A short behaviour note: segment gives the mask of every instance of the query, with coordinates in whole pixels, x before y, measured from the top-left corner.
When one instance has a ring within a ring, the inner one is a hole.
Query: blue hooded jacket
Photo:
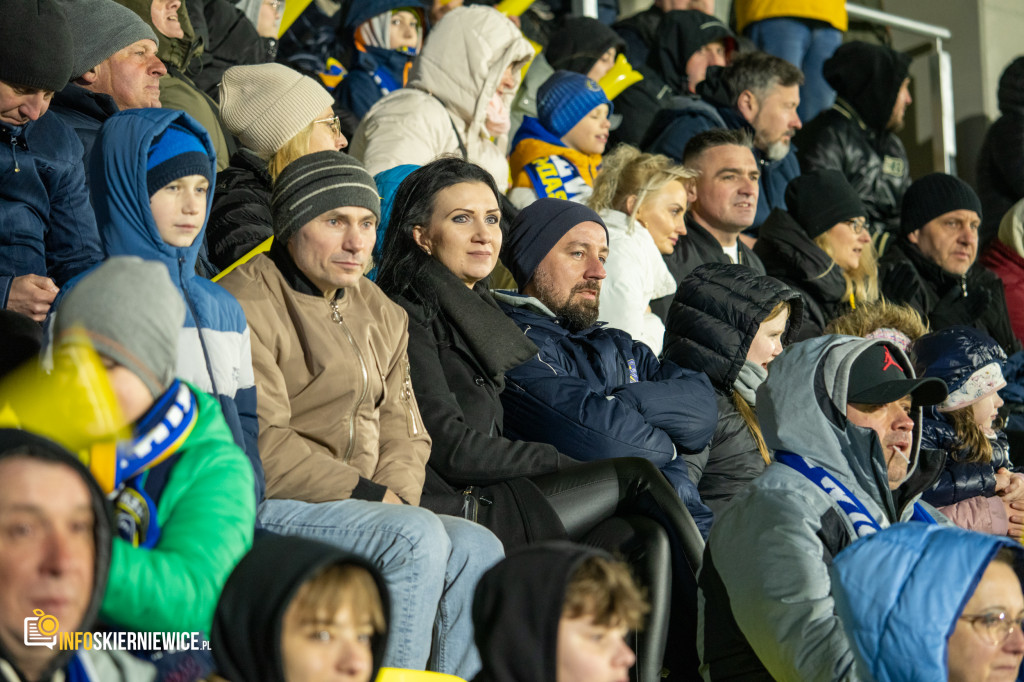
[[[178,376],[217,398],[236,442],[246,453],[254,468],[257,504],[263,499],[264,479],[257,447],[258,427],[255,388],[248,327],[241,305],[222,287],[196,275],[196,264],[207,224],[189,247],[172,247],[162,240],[151,212],[147,184],[147,158],[152,143],[172,124],[186,128],[202,141],[208,152],[212,179],[216,172],[216,155],[209,137],[201,125],[184,112],[170,109],[136,109],[121,112],[111,117],[102,127],[90,160],[91,193],[103,246],[107,256],[132,255],[165,263],[186,304],[186,318],[179,345]],[[207,201],[207,221],[212,200]]]
[[[1000,548],[1010,548],[1017,554],[1016,571],[1021,578],[1024,549],[1014,540],[914,521],[895,525],[854,543],[836,556],[830,570],[836,609],[854,649],[861,679],[882,682],[933,682],[948,679],[947,642],[966,603],[973,594],[987,566]]]

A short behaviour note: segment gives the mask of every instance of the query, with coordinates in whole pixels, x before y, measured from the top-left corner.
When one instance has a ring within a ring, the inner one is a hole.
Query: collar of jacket
[[[788,211],[774,209],[759,229],[760,248],[755,247],[755,252],[761,259],[769,275],[791,281],[814,296],[818,302],[830,305],[843,303],[846,285],[841,269],[807,234]]]
[[[506,371],[523,363],[537,353],[537,346],[525,336],[512,320],[502,312],[495,300],[484,286],[478,283],[473,289],[469,288],[441,263],[432,259],[423,272],[424,284],[432,288],[436,296],[439,310],[467,344],[474,358],[493,380],[500,383]]]
[[[593,186],[595,177],[602,161],[602,155],[598,154],[591,155],[568,147],[559,139],[540,125],[539,121],[532,117],[524,117],[524,121],[516,135],[513,151],[509,159],[514,187],[530,187],[532,183],[524,172],[525,167],[534,160],[557,155],[572,164],[587,184]]]
[[[536,327],[565,336],[575,336],[586,337],[593,331],[603,328],[607,323],[598,321],[593,325],[583,330],[576,332],[570,332],[568,328],[564,326],[564,318],[558,316],[538,299],[512,291],[495,290],[491,293],[505,313],[519,324],[517,318],[530,318],[523,324],[529,324]]]
[[[698,252],[710,252],[715,253],[721,252],[726,260],[721,262],[730,262],[721,245],[713,235],[696,220],[693,211],[688,210],[683,218],[688,232],[684,239],[691,241]],[[745,260],[750,260],[745,254],[749,249],[741,240],[737,239],[737,254],[741,264],[746,264]]]
[[[278,268],[286,282],[298,293],[326,299],[330,301],[341,299],[344,295],[344,289],[338,289],[333,292],[325,292],[316,287],[312,282],[299,268],[294,262],[285,244],[275,238],[271,245],[268,255]]]
[[[917,246],[905,239],[898,245],[924,280],[933,287],[935,292],[940,296],[952,286],[959,287],[966,291],[972,274],[976,270],[973,263],[965,275],[956,275],[949,273],[926,257]]]
[[[273,181],[269,173],[267,163],[252,150],[242,147],[230,159],[229,166],[250,172],[257,176],[260,181],[266,186],[268,192],[272,190]]]
[[[29,148],[27,137],[28,129],[32,121],[20,126],[9,126],[6,124],[0,124],[0,140],[6,145],[16,144],[20,148],[26,152]]]
[[[118,113],[119,109],[113,98],[109,94],[94,92],[70,82],[59,92],[55,94],[51,106],[56,107],[62,107],[83,114],[101,122]]]

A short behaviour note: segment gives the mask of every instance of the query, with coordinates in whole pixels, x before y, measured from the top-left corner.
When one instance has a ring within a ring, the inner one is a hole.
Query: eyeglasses
[[[322,119],[314,121],[314,123],[322,123],[328,126],[334,135],[338,137],[342,135],[339,115],[330,118]]]
[[[997,646],[1002,645],[1010,636],[1013,632],[1024,629],[1024,613],[1014,618],[1003,612],[974,615],[960,615],[960,619],[968,621],[982,638],[990,644]]]
[[[275,13],[280,11],[284,3],[284,0],[265,0],[264,4],[268,5],[272,8]]]
[[[863,233],[867,228],[865,219],[861,218],[859,219],[849,220],[845,222],[852,227],[851,228],[853,231],[854,235],[859,235]]]

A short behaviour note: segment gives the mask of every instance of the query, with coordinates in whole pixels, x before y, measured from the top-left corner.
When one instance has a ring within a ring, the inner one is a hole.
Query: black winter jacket
[[[988,497],[995,495],[995,471],[1003,467],[1013,470],[1009,455],[1009,447],[1005,433],[1000,431],[996,440],[992,441],[993,449],[993,460],[989,463],[957,461],[954,456],[964,460],[967,455],[959,443],[952,425],[935,408],[927,408],[923,419],[921,447],[942,451],[945,459],[944,469],[932,489],[925,491],[922,496],[924,500],[936,507],[948,506],[977,496]]]
[[[209,260],[222,271],[267,238],[273,235],[273,226],[270,205],[273,184],[267,169],[266,163],[250,150],[242,148],[230,158],[230,166],[218,174],[206,236]]]
[[[731,263],[730,258],[724,252],[721,245],[714,236],[698,224],[691,211],[685,215],[686,235],[679,239],[672,253],[663,256],[665,262],[674,279],[678,283],[700,265],[707,263]],[[740,264],[745,265],[759,275],[766,274],[764,266],[759,257],[741,241],[737,241]],[[667,296],[651,301],[651,310],[663,320],[667,321],[668,313],[673,297]]]
[[[189,0],[187,8],[196,33],[203,41],[204,49],[198,60],[193,60],[187,73],[196,85],[214,100],[218,100],[220,84],[224,71],[232,66],[261,64],[274,61],[277,51],[277,40],[272,38],[262,38],[244,13],[228,0]]]
[[[840,267],[808,236],[806,232],[789,213],[780,209],[775,209],[760,229],[754,252],[761,260],[768,275],[777,278],[794,289],[802,296],[806,315],[798,340],[819,336],[830,321],[850,311],[849,301],[845,297],[846,283]]]
[[[1024,58],[1018,57],[1004,71],[1000,78],[998,90],[998,100],[1001,117],[995,121],[986,133],[977,163],[977,190],[983,206],[982,224],[979,236],[979,251],[983,250],[996,236],[1002,218],[1017,201],[1024,197]]]
[[[503,436],[503,408],[499,396],[505,385],[504,372],[529,359],[538,350],[503,313],[483,285],[471,291],[440,263],[432,262],[414,291],[425,293],[421,298],[406,290],[413,300],[398,296],[394,300],[409,313],[409,356],[412,382],[423,421],[433,440],[421,505],[438,513],[465,516],[490,528],[508,548],[529,542],[565,536],[563,526],[540,490],[525,477],[557,472],[575,465],[575,461],[559,453],[556,447],[540,442],[513,441]],[[436,295],[437,312],[432,312],[425,299]]]
[[[799,294],[775,279],[756,275],[747,268],[736,265],[708,264],[698,268],[680,283],[669,313],[663,357],[683,367],[707,374],[716,392],[719,420],[698,485],[701,498],[717,515],[725,505],[752,480],[762,473],[766,465],[746,424],[732,401],[733,388],[760,325],[775,306],[782,301],[790,302],[791,312],[783,342],[787,344],[794,340],[801,327],[802,305]]]
[[[893,302],[908,303],[928,320],[932,329],[937,330],[958,324],[972,327],[991,335],[1009,356],[1021,349],[1021,342],[1014,336],[1007,309],[1004,290],[1001,281],[995,274],[976,264],[970,268],[965,276],[952,275],[925,257],[916,246],[905,241],[890,245],[880,260],[880,286],[885,297]]]

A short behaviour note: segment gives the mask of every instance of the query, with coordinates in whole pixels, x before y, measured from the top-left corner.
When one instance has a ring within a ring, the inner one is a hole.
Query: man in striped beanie
[[[408,369],[408,315],[367,278],[380,212],[379,190],[363,166],[346,154],[331,150],[306,155],[289,164],[276,180],[271,202],[275,238],[271,249],[232,271],[219,282],[242,303],[252,333],[252,358],[258,393],[259,449],[266,477],[266,500],[259,508],[259,519],[268,530],[282,534],[307,535],[367,557],[380,566],[391,594],[390,633],[383,664],[389,667],[424,669],[433,643],[442,671],[470,679],[480,665],[472,640],[470,615],[473,591],[479,577],[502,556],[501,542],[482,526],[451,516],[439,517],[419,506],[431,442],[420,416]],[[438,621],[437,635],[431,640],[437,609],[456,616]]]

